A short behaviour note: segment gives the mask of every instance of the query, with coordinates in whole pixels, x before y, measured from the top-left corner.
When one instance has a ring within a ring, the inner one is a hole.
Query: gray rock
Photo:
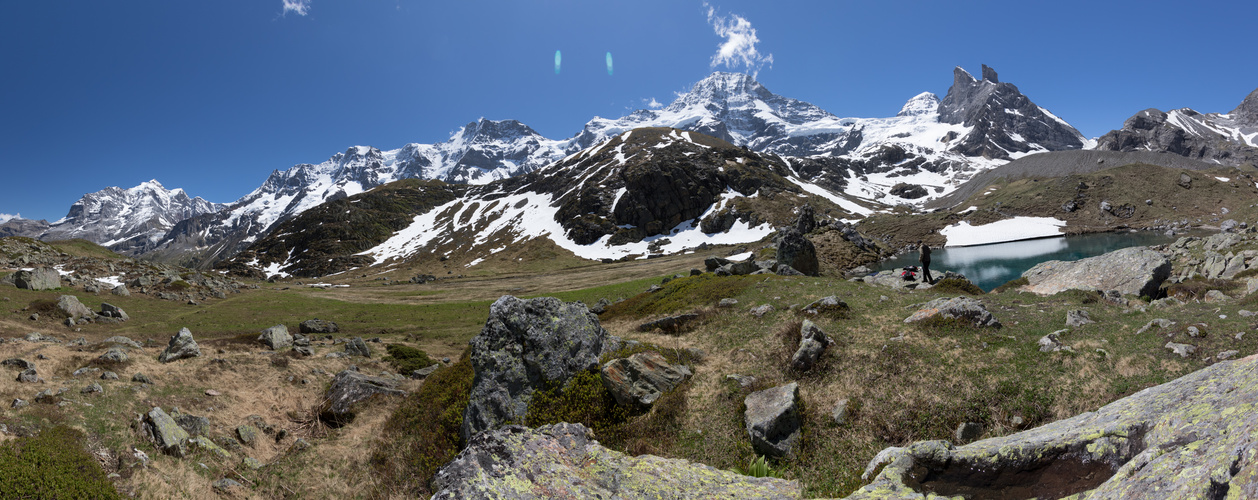
[[[178,457],[184,457],[187,452],[186,445],[189,438],[188,433],[178,426],[174,419],[159,407],[155,407],[147,414],[146,419],[152,436],[159,450],[167,454]]]
[[[169,340],[168,345],[159,356],[159,362],[166,363],[182,359],[202,356],[199,347],[193,338],[192,333],[186,328],[181,328],[181,330]]]
[[[177,408],[172,411],[171,416],[180,428],[184,429],[189,435],[195,437],[208,435],[210,428],[210,421],[205,417],[197,416],[181,412]]]
[[[1238,355],[1240,351],[1234,350],[1228,350],[1219,353],[1216,357],[1219,361],[1222,361],[1230,359]]]
[[[1131,247],[1110,252],[1099,256],[1073,261],[1049,261],[1038,264],[1021,275],[1030,283],[1019,289],[1042,295],[1049,295],[1070,289],[1093,290],[1115,290],[1125,295],[1156,296],[1161,283],[1170,276],[1171,262],[1166,256],[1147,247]]]
[[[8,366],[23,370],[28,369],[35,369],[35,364],[26,360],[18,358],[10,358],[0,362],[0,366]]]
[[[100,377],[101,380],[118,380],[119,378],[118,374],[112,371],[104,371]]]
[[[14,400],[11,404],[11,408],[17,410],[15,409],[20,409],[29,406],[29,402],[25,400],[19,398]]]
[[[298,347],[293,347],[292,351],[303,357],[310,357],[314,355],[314,351],[311,347],[300,346]]]
[[[1205,295],[1203,301],[1207,303],[1220,302],[1228,301],[1231,298],[1222,292],[1218,290],[1208,290]]]
[[[1138,330],[1137,329],[1136,335],[1144,334],[1151,329],[1156,326],[1162,329],[1168,328],[1176,323],[1174,322],[1163,318],[1159,318],[1150,321]]]
[[[93,312],[79,301],[78,298],[72,295],[63,295],[58,298],[57,308],[65,314],[72,320],[77,320],[81,318],[91,318],[95,316]]]
[[[461,431],[465,441],[480,432],[524,417],[534,392],[550,384],[563,384],[577,372],[597,370],[606,332],[599,323],[598,318],[579,302],[563,302],[550,296],[523,300],[507,295],[491,304],[489,316],[481,332],[470,341],[470,354],[475,376]]]
[[[637,327],[637,331],[642,332],[648,332],[659,329],[667,333],[676,333],[680,332],[690,323],[698,319],[700,314],[694,313],[683,314],[662,318],[642,324]]]
[[[1066,315],[1066,326],[1076,328],[1087,324],[1096,323],[1090,317],[1087,310],[1069,310]]]
[[[797,482],[774,478],[755,478],[679,459],[668,459],[650,455],[632,457],[600,446],[590,430],[580,424],[560,423],[532,429],[520,426],[509,426],[477,435],[455,459],[441,468],[433,478],[434,500],[505,498],[635,499],[640,498],[682,499],[686,498],[799,499],[803,493]]]
[[[846,315],[850,310],[850,306],[836,296],[828,296],[817,300],[807,305],[800,310],[804,313],[815,316],[821,315],[834,316],[841,316]]]
[[[815,246],[799,231],[795,228],[787,228],[779,233],[777,240],[777,250],[776,259],[778,263],[786,265],[806,275],[815,276],[819,274],[819,266]]]
[[[1188,336],[1194,338],[1203,337],[1206,335],[1196,326],[1189,326],[1185,329]]]
[[[800,331],[801,338],[796,351],[792,356],[791,365],[794,370],[802,372],[810,370],[815,364],[826,349],[832,342],[828,335],[818,327],[811,320],[805,319],[802,323]]]
[[[924,483],[934,495],[976,498],[1093,498],[1252,498],[1258,491],[1258,445],[1252,437],[1258,433],[1258,413],[1251,412],[1252,402],[1258,399],[1258,357],[1221,362],[1167,383],[1144,390],[1090,412],[1011,435],[981,440],[958,448],[945,441],[927,441],[881,451],[869,464],[865,478],[872,481],[847,499],[925,499]]]
[[[218,492],[224,494],[232,494],[237,491],[245,489],[242,484],[229,478],[223,478],[213,482],[212,485],[213,489]]]
[[[305,334],[313,333],[314,334],[326,334],[339,332],[339,327],[335,322],[318,319],[307,320],[300,323],[299,328],[300,333]]]
[[[705,259],[705,266],[708,272],[715,272],[719,268],[726,265],[731,264],[731,261],[720,257],[710,256]]]
[[[289,333],[286,325],[280,324],[263,330],[257,339],[272,350],[278,350],[285,349],[292,346],[293,338]]]
[[[753,448],[758,454],[777,457],[794,456],[794,450],[800,439],[801,418],[799,414],[798,397],[798,384],[793,382],[789,384],[752,393],[745,398],[745,406],[744,423],[750,437]]]
[[[755,377],[751,376],[736,374],[726,375],[726,379],[737,383],[741,389],[746,389],[752,387],[755,383],[757,379]]]
[[[120,321],[125,321],[129,320],[129,316],[125,311],[118,307],[108,303],[101,303],[101,316],[103,316],[116,319]]]
[[[355,337],[345,343],[345,353],[349,356],[358,356],[370,358],[372,354],[370,349],[361,337]]]
[[[717,307],[724,308],[729,308],[733,307],[738,304],[738,300],[731,298],[725,298],[718,301]]]
[[[32,367],[24,370],[19,374],[16,380],[21,383],[36,383],[43,382],[43,379],[38,376],[36,369]]]
[[[257,470],[263,467],[263,463],[255,458],[246,456],[242,459],[241,464],[245,467],[251,470]]]
[[[926,303],[912,315],[904,320],[906,324],[925,320],[938,316],[951,319],[960,319],[978,327],[1001,328],[1001,324],[985,307],[980,300],[967,297],[955,297],[951,298],[939,298]]]
[[[45,290],[52,290],[61,287],[61,280],[59,272],[56,269],[44,267],[40,267],[32,270],[19,270],[13,274],[14,285],[20,289],[26,289],[38,291]]]
[[[81,391],[82,394],[86,394],[99,393],[103,392],[102,386],[98,383],[95,382],[84,387]]]
[[[410,376],[413,379],[424,379],[439,369],[441,365],[438,363],[421,369],[413,370]]]
[[[100,372],[102,369],[95,367],[84,367],[76,370],[72,373],[72,376],[76,377],[87,374],[91,373]]]
[[[152,384],[153,382],[148,376],[143,373],[138,372],[133,375],[131,379],[132,383],[133,382],[145,384]]]
[[[258,428],[250,424],[245,424],[236,427],[235,433],[240,442],[251,447],[256,443],[260,432]]]
[[[1164,347],[1183,358],[1186,358],[1196,353],[1197,348],[1195,346],[1188,344],[1168,342]]]
[[[112,364],[117,363],[124,363],[129,359],[125,351],[119,348],[111,348],[104,353],[98,359],[103,362]]]
[[[222,447],[215,443],[209,438],[205,436],[194,436],[188,440],[190,449],[206,452],[220,459],[231,459],[231,453]]]
[[[850,422],[852,417],[852,405],[849,399],[845,398],[839,400],[831,411],[832,418],[836,425],[842,426]]]
[[[758,318],[762,317],[766,314],[770,312],[774,311],[774,307],[770,304],[762,304],[762,305],[754,307],[749,312],[754,316]]]
[[[137,349],[142,348],[141,344],[125,336],[112,336],[101,342],[103,344],[128,347]]]
[[[982,435],[984,427],[981,423],[969,422],[966,422],[959,424],[954,434],[955,440],[958,442],[970,442]]]
[[[1039,347],[1040,352],[1072,351],[1071,347],[1064,345],[1060,340],[1061,335],[1068,332],[1068,330],[1059,330],[1050,333],[1041,338],[1037,343]]]
[[[343,370],[335,376],[325,398],[326,402],[320,413],[321,418],[326,422],[336,425],[342,425],[353,420],[356,415],[355,405],[360,402],[378,394],[389,396],[400,396],[406,393],[396,389],[397,384],[395,380],[370,376],[351,370]]]
[[[129,290],[125,284],[120,284],[111,290],[111,293],[118,296],[129,297],[131,294]]]
[[[611,393],[619,405],[640,410],[648,408],[663,394],[672,390],[690,378],[692,374],[688,366],[671,364],[658,352],[640,352],[628,357],[612,360],[603,365],[600,378],[603,384]]]

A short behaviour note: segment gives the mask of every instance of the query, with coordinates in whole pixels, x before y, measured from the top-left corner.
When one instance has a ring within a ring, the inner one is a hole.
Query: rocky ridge
[[[1098,139],[1096,149],[1116,151],[1160,151],[1217,164],[1233,166],[1258,165],[1258,90],[1254,90],[1231,113],[1203,113],[1187,108],[1164,111],[1150,108],[1139,112],[1126,120],[1121,129],[1113,130]]]

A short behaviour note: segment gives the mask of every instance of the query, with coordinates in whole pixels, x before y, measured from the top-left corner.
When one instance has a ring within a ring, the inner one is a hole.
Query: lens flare
[[[607,52],[605,58],[606,60],[607,72],[609,76],[613,75],[613,63],[612,54],[609,52]]]
[[[560,74],[561,68],[561,62],[562,58],[560,50],[556,50],[554,57],[554,70],[556,75]]]

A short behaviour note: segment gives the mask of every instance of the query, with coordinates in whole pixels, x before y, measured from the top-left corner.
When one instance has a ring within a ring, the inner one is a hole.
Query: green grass
[[[651,293],[641,293],[609,307],[603,317],[610,318],[629,316],[664,315],[693,309],[707,305],[714,305],[721,299],[734,297],[755,283],[781,278],[775,275],[737,276],[720,277],[710,273],[705,273],[697,276],[689,276],[672,280],[662,286],[661,290]]]
[[[412,347],[399,344],[389,344],[385,347],[388,354],[383,360],[391,364],[398,373],[405,375],[409,374],[414,371],[431,366],[437,363],[422,350]]]
[[[97,462],[83,447],[83,433],[65,426],[55,426],[44,430],[34,437],[20,438],[0,445],[0,491],[5,498],[82,498],[105,499],[121,498]]]

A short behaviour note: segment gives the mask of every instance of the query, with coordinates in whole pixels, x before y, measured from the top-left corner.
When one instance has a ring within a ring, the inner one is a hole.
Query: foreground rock
[[[1042,295],[1050,295],[1071,289],[1108,291],[1115,290],[1122,294],[1155,297],[1162,282],[1170,276],[1172,268],[1171,261],[1164,255],[1147,247],[1132,247],[1118,250],[1094,257],[1073,261],[1049,261],[1038,264],[1022,274],[1029,282],[1019,289]]]
[[[679,459],[667,459],[649,455],[630,457],[602,446],[594,440],[591,431],[579,424],[561,423],[534,429],[517,426],[510,426],[477,435],[454,460],[440,469],[433,479],[434,499],[497,498],[531,499],[568,498],[576,499],[693,498],[796,499],[803,494],[797,482],[773,478],[755,478]]]
[[[745,423],[753,448],[758,454],[778,457],[793,456],[794,450],[800,439],[801,433],[800,429],[801,421],[798,402],[799,396],[798,384],[794,382],[789,384],[752,393],[745,398]]]
[[[642,352],[623,358],[610,361],[604,365],[601,371],[601,381],[613,396],[619,405],[637,409],[649,408],[659,397],[675,388],[690,377],[692,373],[688,366],[671,364],[658,352]]]
[[[81,303],[77,297],[72,295],[63,295],[58,298],[57,308],[72,320],[77,320],[85,318],[92,318],[96,315],[91,309]]]
[[[562,384],[578,372],[598,370],[604,339],[608,336],[595,315],[579,302],[564,302],[550,296],[524,300],[508,295],[500,298],[491,305],[488,319],[481,332],[469,342],[470,355],[475,375],[468,406],[465,410],[461,431],[465,441],[480,432],[524,417],[534,392],[550,384]]]
[[[164,453],[178,457],[186,456],[189,434],[180,427],[174,419],[159,407],[155,407],[145,416],[145,423],[159,450]]]
[[[801,336],[797,351],[793,354],[791,362],[792,368],[801,372],[810,370],[818,360],[824,351],[832,342],[825,332],[815,325],[812,321],[805,319],[802,323],[800,331]]]
[[[166,363],[181,359],[202,356],[199,347],[193,338],[192,333],[186,328],[182,328],[179,332],[171,338],[166,348],[159,356],[158,360],[162,363]]]
[[[21,270],[14,273],[14,283],[17,288],[33,290],[37,291],[55,289],[61,286],[60,275],[56,269],[43,267],[30,270]]]
[[[966,297],[954,297],[952,298],[939,298],[926,303],[916,312],[903,322],[908,323],[917,322],[937,317],[962,320],[977,327],[1001,328],[1001,324],[985,307],[980,300]]]
[[[341,425],[352,421],[355,416],[354,405],[378,394],[402,396],[406,391],[396,390],[396,382],[392,380],[378,377],[373,377],[351,370],[344,370],[337,374],[327,392],[325,406],[321,409],[320,417],[326,422]]]
[[[1221,362],[1171,382],[1145,390],[1091,412],[1012,435],[955,447],[945,441],[918,442],[903,448],[889,448],[878,454],[866,471],[866,480],[877,473],[872,483],[853,494],[849,499],[921,499],[927,492],[944,496],[964,495],[970,498],[1059,498],[1077,494],[1086,498],[1258,498],[1258,412],[1253,412],[1253,402],[1258,400],[1258,355],[1239,360]]]
[[[273,350],[281,350],[289,347],[293,345],[293,339],[285,325],[281,324],[263,330],[258,338],[258,340]]]
[[[777,237],[776,258],[779,264],[787,266],[801,273],[811,276],[817,276],[819,272],[819,264],[814,244],[809,240],[795,227],[783,229]]]

